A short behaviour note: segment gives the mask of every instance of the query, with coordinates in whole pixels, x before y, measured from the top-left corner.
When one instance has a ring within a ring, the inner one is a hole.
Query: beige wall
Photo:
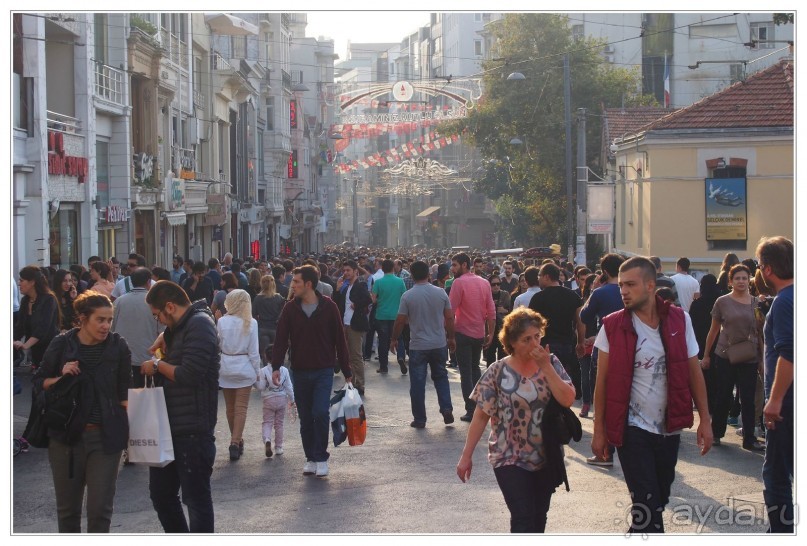
[[[692,260],[692,269],[717,272],[726,250],[708,250],[705,232],[705,159],[719,157],[748,159],[747,208],[747,249],[734,251],[742,259],[752,256],[757,242],[764,235],[783,235],[794,238],[794,165],[792,140],[745,142],[739,147],[736,142],[722,142],[711,140],[686,144],[652,144],[618,155],[616,165],[642,166],[642,179],[637,181],[637,172],[632,168],[623,169],[627,183],[617,174],[616,211],[616,249],[629,255],[654,255],[662,257],[664,271],[674,271],[676,257],[687,256]],[[620,184],[625,184],[625,211],[622,206]],[[624,225],[626,229],[624,245],[620,229]]]

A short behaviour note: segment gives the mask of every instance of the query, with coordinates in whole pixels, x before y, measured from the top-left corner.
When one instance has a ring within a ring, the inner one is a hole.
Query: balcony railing
[[[124,89],[125,72],[96,61],[95,74],[95,89],[96,95],[118,105],[124,105],[124,97],[123,93]]]
[[[210,57],[211,63],[211,70],[233,70],[231,65],[227,62],[223,56],[216,52],[212,52]]]
[[[181,41],[179,37],[165,29],[161,29],[160,35],[163,48],[167,50],[170,59],[173,63],[182,67],[183,68],[188,69],[188,50],[186,42]]]
[[[190,176],[191,178],[195,177],[196,168],[195,151],[192,149],[188,149],[182,148],[177,145],[172,145],[172,163],[173,171],[182,177],[183,171],[186,177]]]
[[[194,91],[194,106],[204,110],[206,98],[204,94],[195,90]]]
[[[292,79],[290,74],[284,70],[281,70],[282,76],[282,83],[283,89],[288,90],[290,91],[292,86]]]
[[[81,133],[81,120],[62,114],[46,110],[48,129],[59,132],[75,134]]]

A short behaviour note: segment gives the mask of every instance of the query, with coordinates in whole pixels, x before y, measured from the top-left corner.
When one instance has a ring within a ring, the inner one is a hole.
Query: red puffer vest
[[[606,430],[608,442],[616,446],[622,445],[631,394],[634,369],[634,358],[638,337],[633,326],[631,313],[626,310],[619,310],[602,319],[609,343],[606,397]],[[692,409],[692,400],[689,384],[689,369],[686,338],[686,322],[683,310],[656,297],[656,304],[660,319],[660,327],[662,342],[665,349],[667,370],[667,402],[666,431],[671,432],[692,427],[694,421]]]

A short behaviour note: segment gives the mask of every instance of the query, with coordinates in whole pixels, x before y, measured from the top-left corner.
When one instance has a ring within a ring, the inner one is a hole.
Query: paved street
[[[266,460],[261,441],[261,400],[257,390],[252,395],[245,434],[245,453],[241,460],[232,464],[227,457],[228,436],[223,399],[220,399],[217,432],[218,453],[212,480],[217,532],[226,533],[506,533],[509,528],[509,515],[486,457],[486,434],[475,452],[473,475],[469,484],[461,484],[454,471],[469,425],[460,421],[462,403],[458,372],[449,370],[456,419],[455,425],[445,426],[439,414],[434,390],[429,383],[426,398],[429,421],[425,430],[410,429],[409,382],[393,364],[387,377],[375,373],[376,361],[367,362],[366,410],[369,426],[367,442],[361,447],[330,447],[330,475],[326,480],[302,476],[303,459],[297,424],[287,420],[285,454]],[[702,459],[697,453],[694,431],[684,431],[671,502],[665,514],[665,525],[669,533],[764,533],[761,474],[762,456],[740,449],[741,439],[730,426],[723,443]],[[611,470],[586,465],[593,422],[583,418],[584,438],[568,450],[566,459],[571,492],[559,489],[552,499],[546,531],[552,533],[625,533],[629,498],[618,461]],[[32,449],[13,458],[13,498],[12,531],[16,533],[49,533],[57,532],[52,482],[46,450]],[[162,531],[148,497],[148,469],[137,465],[120,468],[112,533],[158,533]],[[30,370],[15,370],[24,383],[24,392],[14,398],[14,435],[22,433],[30,406]],[[336,377],[334,388],[342,386],[341,375]]]

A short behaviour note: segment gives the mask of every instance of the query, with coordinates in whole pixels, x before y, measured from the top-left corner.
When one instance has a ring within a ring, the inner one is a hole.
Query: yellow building
[[[674,272],[676,260],[683,255],[690,259],[693,272],[718,272],[725,253],[733,252],[743,259],[753,256],[757,242],[762,236],[782,235],[792,239],[794,234],[794,85],[792,61],[784,60],[690,106],[673,112],[613,141],[610,147],[615,163],[616,177],[614,250],[627,256],[654,255],[661,257],[665,272]]]

